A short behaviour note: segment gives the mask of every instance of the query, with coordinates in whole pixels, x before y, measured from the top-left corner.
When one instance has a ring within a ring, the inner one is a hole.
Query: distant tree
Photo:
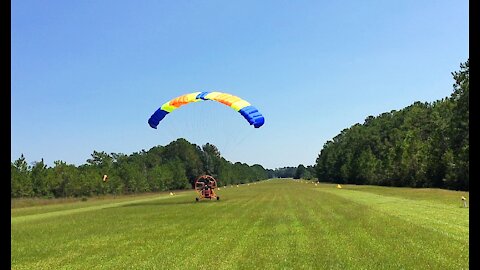
[[[268,175],[265,169],[262,165],[258,164],[253,164],[255,165],[250,166],[251,174],[252,174],[251,181],[248,182],[255,181],[256,181],[269,178],[268,177]]]
[[[217,177],[218,175],[220,163],[220,159],[221,157],[220,152],[216,146],[208,143],[202,146],[202,152],[201,159],[203,163],[204,167],[203,170],[208,174],[214,176],[212,177]]]
[[[163,156],[165,160],[174,160],[177,158],[185,165],[186,175],[189,181],[192,185],[198,176],[205,173],[204,169],[204,165],[201,158],[202,154],[202,151],[199,146],[190,143],[186,140],[184,138],[180,138],[164,147]]]
[[[299,164],[299,165],[296,170],[293,178],[296,179],[304,178],[306,171],[306,169],[304,165],[303,164]]]
[[[11,198],[20,197],[29,197],[34,195],[33,190],[30,172],[30,168],[27,163],[23,154],[21,154],[20,158],[15,161],[11,164]]]
[[[308,180],[311,180],[315,178],[316,170],[315,171],[315,166],[309,165],[306,167],[306,171],[304,177],[304,178]]]
[[[64,162],[59,160],[54,162],[54,167],[49,170],[48,177],[48,181],[50,193],[52,193],[54,197],[66,197],[67,195],[66,191],[66,187],[70,184],[74,176],[69,173],[67,164]]]
[[[455,81],[453,86],[454,90],[451,96],[451,98],[454,104],[451,122],[451,147],[454,161],[448,169],[456,176],[454,177],[446,177],[447,185],[455,189],[468,189],[469,184],[469,59],[464,63],[460,64],[460,71],[454,72],[452,74]]]
[[[279,178],[293,178],[297,169],[297,167],[284,167],[280,168],[276,168],[274,171],[274,174]]]
[[[234,177],[232,169],[233,166],[231,162],[228,161],[223,158],[222,157],[219,164],[218,173],[216,178],[218,186],[219,185],[227,185],[232,183]]]
[[[93,158],[87,159],[87,163],[93,165],[97,166],[102,169],[108,169],[112,166],[113,162],[113,157],[103,151],[99,152],[95,151],[91,154],[91,157]]]
[[[268,178],[273,178],[277,177],[277,176],[274,170],[272,169],[266,169],[267,177]]]

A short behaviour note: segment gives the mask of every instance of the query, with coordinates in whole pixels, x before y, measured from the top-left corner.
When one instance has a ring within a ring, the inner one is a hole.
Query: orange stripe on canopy
[[[229,94],[222,94],[218,96],[214,99],[221,103],[226,104],[224,105],[230,106],[237,101],[241,100],[240,98]]]
[[[177,107],[177,108],[190,102],[187,95],[183,95],[183,96],[178,97],[170,101],[170,105],[173,106]]]

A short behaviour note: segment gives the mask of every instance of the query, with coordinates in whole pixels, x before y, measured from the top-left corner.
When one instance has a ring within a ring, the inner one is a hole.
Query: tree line
[[[277,168],[273,170],[271,169],[267,169],[267,172],[268,178],[286,178],[301,179],[305,179],[309,180],[314,179],[316,174],[315,167],[309,164],[306,168],[303,164],[300,164],[296,167],[289,166],[285,167]]]
[[[77,166],[61,161],[55,161],[53,167],[47,166],[43,160],[28,164],[23,154],[20,158],[11,163],[11,197],[44,197],[48,198],[89,196],[107,194],[125,194],[185,189],[192,188],[196,178],[205,173],[217,178],[219,186],[251,182],[269,178],[267,170],[258,164],[250,165],[239,162],[233,163],[222,157],[216,146],[208,143],[201,147],[181,138],[165,146],[156,146],[147,151],[143,150],[129,155],[118,153],[109,154],[103,151],[93,151],[86,164]],[[109,176],[106,182],[102,180],[103,175]]]
[[[342,131],[331,140],[326,142],[316,160],[316,175],[319,180],[337,183],[368,184],[377,185],[419,187],[431,187],[464,190],[469,190],[469,60],[460,64],[460,70],[452,73],[454,81],[452,94],[448,97],[430,103],[426,102],[417,102],[398,111],[393,110],[379,115],[367,117],[363,124],[356,124]]]

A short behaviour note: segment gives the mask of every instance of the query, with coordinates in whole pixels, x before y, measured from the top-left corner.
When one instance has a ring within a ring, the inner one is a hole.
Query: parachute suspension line
[[[169,114],[174,113],[176,112],[170,112],[172,113],[167,114],[163,120],[162,119],[163,122],[159,124],[158,128],[161,134],[163,132],[171,134],[173,136],[171,141],[175,141],[179,139],[180,138],[184,138],[186,129],[184,121],[179,121],[170,115]],[[179,115],[181,120],[181,115],[184,114],[180,111]],[[164,123],[165,121],[165,125],[163,125]]]
[[[197,139],[197,144],[201,147],[207,143],[213,144],[212,137],[217,130],[218,132],[218,121],[212,121],[212,116],[215,117],[215,113],[212,107],[207,104],[197,104],[200,105],[207,105],[205,106],[199,106],[199,112],[198,117],[201,119],[196,123],[198,124],[194,132],[195,132],[199,135]],[[205,100],[198,103],[208,103],[213,102],[209,100]]]
[[[238,111],[232,108],[228,108],[223,104],[221,104],[212,100],[207,100],[204,102],[213,102],[212,106],[203,106],[209,110],[205,115],[211,115],[214,121],[210,122],[210,126],[213,128],[209,134],[211,139],[208,142],[216,146],[219,151],[221,156],[227,160],[232,161],[225,154],[238,152],[239,143],[245,140],[248,136],[254,129],[245,122],[244,119],[237,118]],[[222,117],[223,114],[228,114],[228,118]],[[238,125],[233,123],[238,121]],[[225,120],[231,117],[231,120]]]
[[[215,110],[215,106],[205,106],[202,104],[198,109],[205,110],[210,109],[213,113],[199,113],[191,117],[189,121],[174,121],[171,119],[164,125],[169,128],[168,122],[172,128],[162,130],[178,137],[182,137],[200,146],[208,142],[216,145],[220,152],[230,152],[232,147],[237,149],[245,140],[253,132],[251,128],[246,132],[243,127],[233,129],[229,127],[225,120],[221,116],[218,121],[215,117],[223,113]],[[239,113],[249,124],[255,128],[261,127],[264,123],[264,116],[253,106],[249,102],[231,94],[219,92],[194,92],[177,97],[165,103],[153,113],[148,120],[148,124],[155,129],[164,118],[172,118],[168,115],[183,106],[192,103],[209,103],[214,101],[227,106]],[[225,149],[219,145],[217,141],[212,141],[213,138],[217,138],[218,133],[224,134],[220,138],[224,140]],[[214,122],[217,127],[215,130],[210,128]],[[174,129],[174,135],[169,129]],[[194,130],[189,130],[189,128],[194,128]],[[191,109],[195,112],[194,107]],[[212,122],[212,118],[216,120]]]
[[[180,131],[182,130],[180,126],[181,122],[177,121],[168,121],[173,119],[166,119],[165,123],[167,120],[169,124],[173,127],[171,128],[169,128],[167,132],[171,133],[171,137],[167,143],[168,144],[173,141],[177,140],[180,136],[181,138],[181,133]],[[165,124],[167,124],[166,122]]]
[[[246,140],[248,138],[256,131],[252,129],[242,129],[242,131],[237,133],[235,137],[231,140],[229,142],[225,150],[224,149],[225,155],[231,156],[229,155],[232,153],[234,153],[238,151],[242,146],[242,145]],[[222,156],[228,160],[225,156],[222,155]]]
[[[185,138],[190,142],[200,147],[200,148],[207,143],[213,144],[218,147],[217,143],[213,140],[222,132],[222,126],[225,126],[225,122],[217,120],[219,112],[217,107],[220,105],[213,103],[218,106],[206,106],[202,103],[214,102],[209,100],[205,100],[203,101],[195,102],[196,104],[192,104],[191,107],[184,109],[189,110],[190,120],[183,123],[185,126],[184,130],[185,134],[184,138]]]
[[[204,106],[196,106],[199,104],[192,104],[187,108],[178,113],[184,114],[184,117],[186,111],[191,110],[188,113],[189,117],[188,117],[190,121],[184,121],[186,120],[179,121],[183,125],[182,129],[183,135],[182,133],[182,138],[184,138],[192,144],[196,144],[201,147],[199,144],[200,138],[203,133],[204,119],[203,114]]]
[[[225,108],[224,104],[219,104],[212,100],[207,100],[203,102],[211,102],[213,105],[204,107],[209,111],[205,114],[208,118],[206,126],[209,127],[207,136],[206,136],[204,144],[209,143],[215,145],[222,156],[224,150],[227,145],[231,142],[233,130],[229,129],[229,124],[222,115],[227,114],[233,114],[237,113],[230,108]]]

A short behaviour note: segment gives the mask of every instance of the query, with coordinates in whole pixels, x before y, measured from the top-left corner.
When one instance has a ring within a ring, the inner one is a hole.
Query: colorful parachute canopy
[[[219,102],[228,106],[240,113],[248,122],[256,128],[261,127],[264,123],[264,117],[257,109],[248,102],[236,96],[230,94],[218,92],[194,92],[177,97],[165,103],[157,110],[151,116],[148,121],[149,125],[153,128],[156,129],[159,123],[165,116],[181,106],[194,102],[206,100],[213,100]]]

